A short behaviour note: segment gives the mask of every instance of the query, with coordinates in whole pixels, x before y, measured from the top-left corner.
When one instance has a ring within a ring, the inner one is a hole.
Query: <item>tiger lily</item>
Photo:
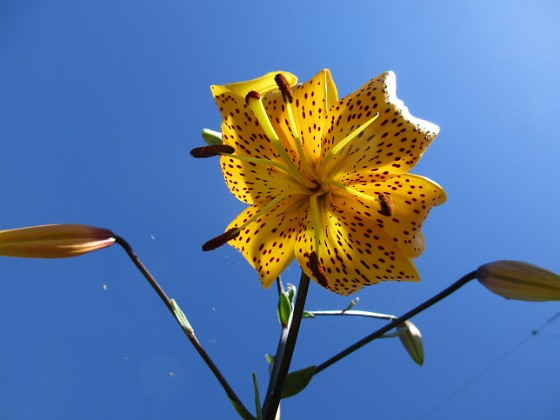
[[[223,234],[205,243],[203,250],[213,249],[227,242],[239,250],[257,271],[263,286],[267,288],[295,258],[304,272],[322,286],[339,294],[348,295],[363,287],[388,280],[419,281],[419,276],[412,259],[419,256],[424,248],[424,239],[420,229],[431,208],[445,202],[446,194],[438,184],[426,178],[408,173],[440,130],[437,126],[414,117],[396,96],[396,80],[393,72],[386,72],[371,80],[353,93],[340,100],[329,70],[323,70],[306,82],[299,85],[295,76],[285,72],[273,72],[251,81],[210,87],[222,117],[222,143],[193,149],[190,153],[197,158],[219,155],[224,179],[231,192],[250,206],[236,217]]]

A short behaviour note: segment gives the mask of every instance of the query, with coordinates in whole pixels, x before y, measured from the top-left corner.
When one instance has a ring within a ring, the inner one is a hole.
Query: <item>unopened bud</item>
[[[552,272],[528,263],[517,261],[497,261],[483,265],[477,269],[476,276],[480,283],[492,292],[507,299],[526,301],[553,301],[560,300],[560,276]]]
[[[410,356],[417,364],[421,366],[424,360],[424,352],[422,339],[421,334],[419,330],[411,321],[405,321],[396,328],[399,333],[399,338],[401,342]]]
[[[64,258],[77,256],[110,246],[115,243],[115,234],[106,229],[76,224],[52,224],[0,231],[0,255],[12,257],[37,258]]]

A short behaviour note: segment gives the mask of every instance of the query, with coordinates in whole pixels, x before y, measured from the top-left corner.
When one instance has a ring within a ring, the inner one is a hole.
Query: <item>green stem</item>
[[[245,418],[254,418],[242,403],[227,381],[213,361],[204,349],[194,334],[193,330],[188,328],[184,328],[176,314],[176,309],[171,300],[140,260],[128,242],[122,237],[115,235],[115,242],[121,246],[138,269],[146,279],[178,322],[188,339],[222,386],[228,397],[246,416]]]
[[[314,317],[321,316],[346,316],[363,317],[370,318],[387,320],[391,321],[396,319],[396,317],[392,315],[359,310],[326,310],[322,311],[305,311]]]
[[[473,271],[464,276],[449,287],[408,312],[350,346],[321,364],[317,366],[315,373],[316,374],[327,368],[365,345],[378,338],[405,321],[423,311],[451,294],[463,286],[470,281],[476,278],[476,271]]]
[[[310,278],[302,271],[293,312],[288,327],[282,329],[281,337],[279,343],[278,350],[275,359],[267,392],[262,411],[264,420],[274,420],[276,416],[280,402],[286,378],[288,374],[298,335],[310,281]]]

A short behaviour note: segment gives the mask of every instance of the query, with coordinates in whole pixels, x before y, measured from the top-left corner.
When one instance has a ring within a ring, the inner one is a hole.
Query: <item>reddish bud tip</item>
[[[316,252],[314,250],[309,256],[310,268],[312,272],[315,279],[321,286],[326,287],[328,286],[328,280],[324,271],[324,269],[320,263]]]
[[[240,234],[240,230],[236,228],[232,228],[220,235],[206,242],[202,247],[202,251],[208,251],[213,250],[225,244],[230,240],[235,238]]]
[[[283,95],[286,100],[291,103],[293,100],[293,93],[291,87],[288,82],[286,78],[283,74],[279,73],[277,73],[274,79],[279,88]]]
[[[190,153],[193,157],[198,158],[205,158],[217,156],[223,154],[231,154],[234,152],[234,148],[232,146],[221,144],[217,145],[214,145],[198,147],[191,150]]]
[[[387,216],[392,216],[394,212],[394,203],[390,195],[382,193],[379,193],[378,196],[380,204],[380,211],[382,215]]]
[[[251,99],[260,100],[261,96],[260,95],[257,91],[251,91],[249,92],[248,92],[245,98],[246,105],[247,104],[248,104]]]

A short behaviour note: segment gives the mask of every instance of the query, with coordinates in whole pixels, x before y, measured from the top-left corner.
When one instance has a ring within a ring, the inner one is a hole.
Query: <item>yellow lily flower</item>
[[[307,275],[329,290],[346,296],[365,286],[388,280],[419,281],[419,275],[411,259],[420,255],[424,248],[421,226],[431,207],[445,202],[446,196],[442,188],[429,179],[408,173],[438,133],[438,126],[414,117],[396,96],[396,78],[390,71],[371,80],[353,93],[340,100],[329,70],[323,70],[307,82],[297,85],[295,76],[284,72],[270,73],[253,81],[210,87],[222,117],[223,144],[194,149],[193,156],[205,157],[219,154],[225,182],[236,197],[250,206],[233,220],[224,234],[206,243],[202,249],[209,250],[228,242],[238,249],[258,272],[262,284],[266,289],[295,258]]]
[[[0,231],[0,256],[38,258],[64,258],[77,256],[110,246],[115,243],[115,235],[109,230],[90,226],[74,224],[53,224]]]

